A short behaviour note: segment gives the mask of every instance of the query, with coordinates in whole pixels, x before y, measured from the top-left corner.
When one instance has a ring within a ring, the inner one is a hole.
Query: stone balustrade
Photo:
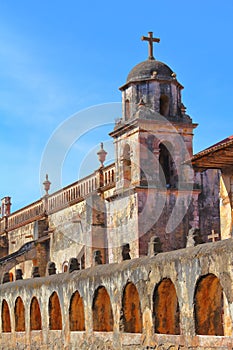
[[[103,186],[110,187],[114,186],[115,184],[115,164],[111,164],[103,169]]]
[[[6,231],[10,231],[33,221],[38,220],[46,215],[50,214],[83,200],[88,195],[101,188],[110,188],[115,186],[115,164],[111,164],[111,165],[101,168],[92,174],[60,190],[50,195],[46,196],[31,204],[7,216],[3,217],[0,221],[0,233]]]
[[[58,191],[53,194],[49,195],[48,200],[48,214],[66,207],[68,205],[73,204],[83,199],[86,195],[90,194],[96,190],[98,185],[97,182],[97,178],[96,173],[93,174],[81,180],[76,182],[71,185],[64,188]]]
[[[22,225],[24,225],[33,221],[35,221],[43,217],[44,209],[44,207],[42,199],[39,200],[13,213],[7,217],[7,225],[6,229],[9,231],[14,229]]]

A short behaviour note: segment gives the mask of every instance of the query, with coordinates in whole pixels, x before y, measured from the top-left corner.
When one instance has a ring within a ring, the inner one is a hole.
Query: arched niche
[[[49,299],[49,308],[48,306],[49,312],[49,329],[52,330],[62,330],[62,317],[60,303],[59,298],[56,292],[53,292]]]
[[[2,304],[2,316],[1,314],[2,320],[2,331],[3,333],[7,333],[11,332],[11,325],[10,312],[8,304],[5,299],[3,299]]]
[[[139,295],[136,286],[131,282],[129,282],[125,287],[123,292],[122,303],[122,323],[123,331],[129,333],[141,333],[142,331],[142,318],[141,305]]]
[[[93,330],[96,331],[103,331],[108,332],[113,331],[113,324],[114,322],[113,317],[113,313],[110,298],[108,293],[105,287],[101,286],[95,291],[94,295],[92,308],[93,322]]]
[[[15,315],[15,331],[18,332],[24,332],[25,330],[25,309],[24,304],[21,298],[22,297],[17,297],[16,301],[15,302],[15,307],[14,311]]]
[[[196,334],[201,335],[211,335],[222,336],[224,335],[223,324],[223,292],[222,287],[218,278],[213,274],[208,274],[199,278],[196,285],[194,297],[194,312],[195,326]]]
[[[84,309],[83,300],[78,291],[75,291],[72,296],[70,301],[69,314],[69,319],[70,331],[84,331],[85,329],[85,318]]]
[[[31,331],[36,330],[41,330],[42,328],[42,324],[41,313],[39,303],[36,297],[33,297],[31,301],[30,308],[30,329]]]
[[[153,295],[153,307],[154,329],[155,333],[166,334],[172,334],[176,335],[180,334],[180,316],[178,300],[174,284],[172,282],[169,278],[165,278],[156,286]]]

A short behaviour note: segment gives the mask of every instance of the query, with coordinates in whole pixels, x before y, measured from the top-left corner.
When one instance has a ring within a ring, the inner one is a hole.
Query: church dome
[[[149,59],[147,60],[142,62],[136,65],[130,72],[127,77],[127,83],[154,78],[158,78],[162,79],[163,78],[167,80],[168,79],[174,79],[175,75],[171,69],[165,64],[159,61],[153,59]]]

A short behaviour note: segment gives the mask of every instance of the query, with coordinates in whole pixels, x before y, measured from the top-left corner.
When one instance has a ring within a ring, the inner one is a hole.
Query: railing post
[[[7,230],[8,222],[8,216],[10,215],[11,211],[11,197],[7,196],[3,198],[2,197],[1,203],[2,201],[1,210],[1,217],[2,215],[1,224],[1,232],[3,232]]]
[[[46,174],[46,179],[43,183],[45,192],[45,194],[43,198],[43,201],[44,213],[47,213],[48,211],[48,200],[49,194],[48,192],[50,188],[51,183],[48,178],[48,174]]]
[[[1,203],[2,201],[1,211],[1,215],[2,217],[6,217],[10,215],[11,211],[11,197],[7,196],[3,198],[2,197]]]

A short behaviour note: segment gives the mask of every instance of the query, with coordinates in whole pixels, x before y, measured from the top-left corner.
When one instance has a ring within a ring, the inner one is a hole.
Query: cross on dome
[[[148,59],[150,60],[154,60],[155,59],[153,55],[153,43],[155,42],[159,43],[160,41],[160,39],[158,38],[154,38],[153,36],[153,32],[148,32],[148,37],[142,36],[141,39],[143,41],[148,41],[149,46],[148,47],[149,51],[149,55]]]

